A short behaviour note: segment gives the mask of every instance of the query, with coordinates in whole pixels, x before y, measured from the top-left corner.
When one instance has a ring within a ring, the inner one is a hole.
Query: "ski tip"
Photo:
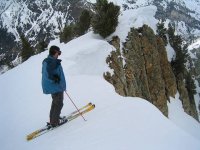
[[[35,137],[31,135],[30,135],[26,137],[26,140],[29,141],[33,139]]]
[[[39,131],[40,130],[38,130],[34,132],[28,135],[27,135],[26,139],[28,140],[26,141],[29,141],[33,139],[38,135]]]

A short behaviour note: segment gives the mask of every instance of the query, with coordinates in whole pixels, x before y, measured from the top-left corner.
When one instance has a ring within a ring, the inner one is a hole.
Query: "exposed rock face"
[[[156,106],[166,116],[168,116],[167,100],[169,100],[169,96],[174,97],[178,90],[180,94],[180,98],[182,101],[183,107],[186,113],[192,116],[198,121],[198,116],[194,100],[190,99],[188,93],[185,82],[184,81],[183,74],[181,74],[176,78],[168,61],[167,55],[164,43],[160,37],[156,36],[151,28],[146,25],[138,29],[132,28],[127,37],[126,42],[122,44],[124,46],[120,48],[120,40],[118,37],[114,37],[110,43],[117,49],[111,52],[106,61],[111,69],[113,69],[113,73],[107,72],[104,74],[104,78],[114,86],[117,93],[123,96],[131,96],[144,98]]]
[[[125,43],[123,43],[122,49],[120,46],[120,40],[118,37],[114,37],[110,43],[116,48],[116,51],[112,51],[106,60],[112,70],[113,68],[113,74],[108,72],[104,74],[104,78],[109,82],[114,85],[116,92],[123,96],[132,96],[141,97],[146,99],[160,109],[161,112],[166,116],[168,116],[167,100],[169,100],[169,96],[174,97],[178,90],[180,94],[180,98],[182,101],[183,107],[186,113],[192,116],[198,120],[197,112],[192,100],[190,100],[183,78],[181,77],[176,78],[168,61],[165,46],[161,38],[157,37],[154,33],[153,30],[146,25],[138,29],[132,28],[128,35]]]
[[[128,35],[126,43],[122,44],[124,45],[122,55],[120,49],[120,41],[118,37],[114,37],[111,42],[114,46],[116,48],[107,59],[107,62],[114,71],[112,75],[107,72],[104,76],[107,81],[114,85],[117,93],[124,96],[135,96],[145,98],[156,106],[162,111],[164,115],[168,115],[167,102],[168,96],[174,96],[177,91],[176,86],[176,80],[170,65],[168,61],[166,52],[164,44],[162,40],[154,34],[152,29],[145,25],[141,28],[137,29],[132,28]]]
[[[168,61],[167,56],[167,55],[164,43],[163,42],[160,38],[158,38],[157,43],[158,43],[158,47],[157,47],[159,52],[160,58],[160,64],[162,72],[162,76],[165,82],[165,86],[166,94],[167,97],[172,96],[173,98],[177,91],[176,80],[176,79],[172,70],[171,66]]]

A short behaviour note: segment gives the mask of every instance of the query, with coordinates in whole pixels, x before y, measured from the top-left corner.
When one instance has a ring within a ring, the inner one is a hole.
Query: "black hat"
[[[49,55],[51,56],[53,56],[57,53],[55,52],[59,52],[59,56],[61,53],[60,48],[54,45],[52,46],[51,46],[49,50]]]

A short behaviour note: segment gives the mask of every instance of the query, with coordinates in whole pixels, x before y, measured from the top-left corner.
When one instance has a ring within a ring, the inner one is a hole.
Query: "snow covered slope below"
[[[20,149],[21,150],[45,150],[43,149],[53,150],[57,149],[62,150],[79,150],[98,149],[111,150],[130,150],[134,149],[147,150],[175,150],[179,149],[184,150],[200,150],[200,140],[199,136],[200,126],[196,129],[197,136],[180,128],[168,119],[154,106],[141,98],[125,98],[116,94],[113,87],[103,79],[102,73],[108,69],[104,59],[112,49],[110,45],[98,36],[91,33],[89,33],[81,37],[66,44],[62,44],[55,40],[50,43],[60,46],[62,53],[61,58],[63,67],[67,81],[67,91],[75,102],[79,107],[89,102],[96,103],[96,108],[92,111],[84,116],[88,121],[84,122],[81,117],[49,133],[29,142],[26,141],[26,135],[34,130],[43,126],[48,119],[49,111],[51,103],[51,96],[43,95],[41,87],[41,64],[43,59],[48,55],[47,51],[33,57],[24,63],[0,76],[0,99],[1,103],[0,108],[0,118],[1,122],[0,135],[0,141],[1,149],[6,150]],[[63,115],[72,112],[75,108],[65,95],[64,106],[62,113]]]

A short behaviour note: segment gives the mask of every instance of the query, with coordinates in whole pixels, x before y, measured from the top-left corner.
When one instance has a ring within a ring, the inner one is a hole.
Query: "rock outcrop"
[[[179,93],[183,93],[188,92],[184,85],[182,86],[185,82],[181,82],[177,85],[177,80],[173,72],[170,64],[168,60],[166,51],[165,46],[161,38],[155,35],[152,29],[146,25],[138,29],[132,28],[128,35],[125,43],[120,44],[120,40],[117,36],[112,38],[111,44],[117,49],[111,53],[106,60],[112,70],[113,68],[113,73],[106,72],[103,77],[115,87],[116,92],[123,96],[134,96],[143,98],[147,100],[156,106],[166,116],[168,116],[167,100],[169,100],[169,96],[174,97],[177,92],[177,87],[181,90],[181,86],[184,89]],[[188,94],[181,97],[185,99],[183,104],[187,104],[186,112],[194,117],[195,117],[195,113],[191,113],[193,108],[191,106],[188,98]],[[122,45],[124,47],[119,47]]]

